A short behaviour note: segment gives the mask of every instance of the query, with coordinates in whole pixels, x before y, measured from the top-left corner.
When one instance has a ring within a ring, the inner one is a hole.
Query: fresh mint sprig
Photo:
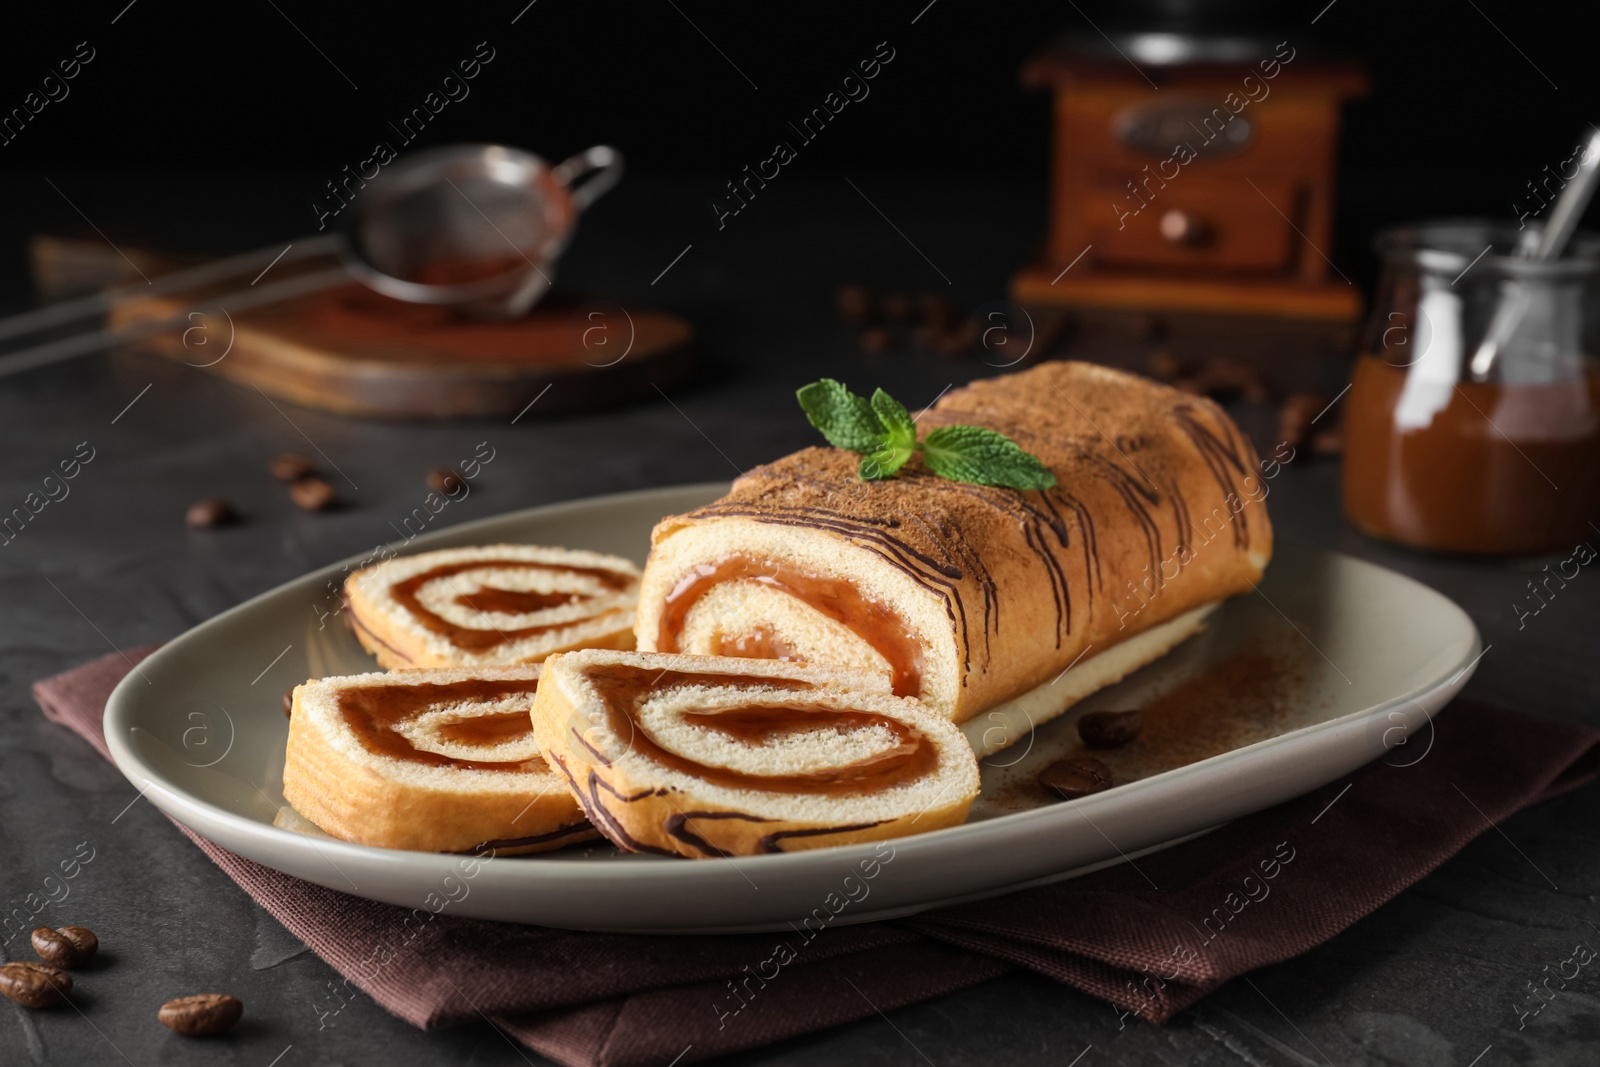
[[[919,451],[927,468],[935,474],[955,481],[1024,490],[1051,488],[1057,479],[1037,458],[1001,433],[977,426],[955,425],[936,428],[919,441],[915,424],[906,408],[879,388],[869,400],[852,393],[844,384],[832,379],[823,379],[798,389],[797,398],[812,425],[834,446],[863,455],[858,472],[863,481],[890,478]]]

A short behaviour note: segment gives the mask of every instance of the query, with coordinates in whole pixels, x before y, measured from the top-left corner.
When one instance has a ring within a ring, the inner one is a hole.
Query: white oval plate
[[[734,859],[679,860],[623,854],[603,845],[471,864],[464,857],[372,848],[340,842],[306,825],[294,830],[280,789],[288,722],[280,706],[284,690],[302,679],[377,669],[338,616],[337,587],[348,561],[308,574],[203,623],[157,651],[117,687],[106,706],[105,732],[117,766],[156,806],[200,834],[252,860],[325,886],[409,908],[446,900],[451,914],[588,930],[708,932],[786,928],[820,910],[835,924],[880,919],[1083,873],[1168,844],[1322,786],[1376,758],[1411,763],[1431,744],[1431,716],[1467,681],[1481,649],[1471,618],[1444,596],[1401,575],[1339,555],[1281,544],[1258,595],[1233,598],[1212,615],[1207,631],[985,762],[982,793],[967,824],[885,843]],[[699,485],[616,495],[521,511],[417,537],[407,551],[509,541],[583,547],[643,560],[655,521],[715,499],[727,486]],[[1076,713],[1097,708],[1148,707],[1161,701],[1192,712],[1192,744],[1161,743],[1152,722],[1134,746],[1103,756],[1125,784],[1073,803],[1049,803],[1030,781],[1040,768],[1076,747]],[[1229,694],[1226,707],[1215,710],[1219,686]]]

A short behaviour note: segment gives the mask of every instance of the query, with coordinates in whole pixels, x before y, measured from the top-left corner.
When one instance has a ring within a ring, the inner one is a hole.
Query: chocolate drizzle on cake
[[[687,813],[679,812],[668,817],[664,824],[665,831],[674,838],[692,846],[706,856],[729,857],[734,854],[720,848],[689,829],[687,825],[691,819],[714,820],[736,819],[753,822],[771,822],[768,818],[737,812],[715,812],[697,811]],[[776,849],[762,849],[770,852]]]
[[[1160,581],[1160,561],[1163,557],[1162,535],[1159,522],[1153,511],[1163,504],[1161,492],[1144,472],[1131,473],[1125,467],[1102,456],[1086,457],[1092,466],[1117,493],[1137,523],[1145,546],[1148,570]]]
[[[857,831],[871,828],[882,824],[883,820],[827,827],[821,827],[780,831],[762,837],[759,841],[759,846],[762,852],[773,853],[785,851],[778,846],[784,840],[789,838],[822,836],[838,833]]]
[[[601,830],[609,840],[626,851],[653,854],[675,858],[678,853],[639,841],[630,835],[600,798],[600,790],[604,790],[623,803],[631,803],[656,794],[656,790],[646,789],[630,796],[618,792],[591,768],[587,774],[585,782],[580,784],[563,759],[556,757],[555,763],[592,824]]]
[[[398,661],[401,661],[408,665],[412,662],[411,658],[380,637],[368,626],[362,622],[355,612],[347,611],[344,616],[352,630],[357,631],[369,641],[383,648]]]
[[[713,844],[689,828],[690,820],[723,820],[734,819],[756,823],[771,822],[775,820],[739,812],[719,812],[694,811],[675,813],[666,820],[664,827],[669,835],[701,851],[703,856],[730,857],[735,855]],[[759,851],[766,854],[774,854],[786,851],[780,846],[785,839],[824,836],[868,829],[882,824],[883,820],[831,826],[784,830],[762,836],[757,843]]]
[[[486,852],[514,849],[580,835],[591,835],[595,832],[593,826],[588,820],[584,820],[546,833],[515,838],[497,839],[481,842],[461,854],[476,855]]]
[[[1201,422],[1194,407],[1186,405],[1175,410],[1174,416],[1179,425],[1203,457],[1225,499],[1239,497],[1235,476],[1242,479],[1252,472],[1245,459],[1248,448],[1239,431],[1225,417],[1214,420],[1221,427],[1222,437]],[[1233,543],[1242,552],[1250,543],[1248,511],[1241,506],[1232,525]]]

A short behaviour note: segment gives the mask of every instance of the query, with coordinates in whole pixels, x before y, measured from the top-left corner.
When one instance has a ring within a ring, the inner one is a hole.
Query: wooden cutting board
[[[131,346],[170,357],[299,405],[358,416],[427,419],[533,416],[621,403],[683,382],[692,370],[692,325],[668,313],[598,301],[549,297],[524,318],[503,323],[466,320],[447,310],[393,300],[353,284],[233,315],[207,314]],[[118,303],[107,316],[109,328],[184,314],[197,300],[187,295],[180,300],[142,298]],[[35,271],[42,281],[76,242],[39,238],[34,247]]]

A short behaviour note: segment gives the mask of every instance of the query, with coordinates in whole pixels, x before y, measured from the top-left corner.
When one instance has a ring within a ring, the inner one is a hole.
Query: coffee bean
[[[292,501],[303,510],[312,511],[323,511],[333,504],[335,496],[334,488],[326,481],[318,477],[308,476],[293,482],[289,490]]]
[[[315,474],[317,470],[315,462],[312,458],[303,454],[289,452],[281,454],[273,459],[269,466],[270,473],[276,479],[287,482],[292,482]]]
[[[41,927],[34,930],[31,939],[34,949],[46,962],[59,967],[70,968],[77,966],[93,956],[98,947],[98,938],[89,928],[75,926],[56,929]]]
[[[67,926],[69,927],[58,928],[59,932],[73,942],[87,958],[95,954],[98,949],[98,937],[90,928],[79,926]]]
[[[435,491],[448,494],[465,482],[462,476],[458,471],[448,467],[438,467],[429,471],[427,478],[427,484]]]
[[[836,295],[836,304],[842,320],[849,326],[859,328],[869,325],[876,317],[876,302],[869,290],[859,286],[845,286],[838,289]]]
[[[879,327],[874,327],[862,331],[859,337],[859,344],[864,353],[876,355],[886,353],[893,346],[893,336],[889,330]]]
[[[1074,757],[1059,760],[1038,773],[1037,780],[1042,787],[1064,799],[1072,800],[1108,789],[1113,785],[1110,770],[1099,760],[1088,757]]]
[[[1041,361],[1050,355],[1066,348],[1071,339],[1076,321],[1066,312],[1058,310],[1046,310],[1039,313],[1036,326],[1036,341],[1026,360],[1028,364]]]
[[[243,1012],[243,1003],[235,997],[222,994],[201,994],[177,998],[164,1003],[159,1010],[158,1019],[166,1027],[184,1036],[201,1036],[217,1034],[227,1030],[237,1023]]]
[[[204,498],[194,503],[187,509],[185,520],[188,526],[195,529],[205,529],[230,524],[237,520],[237,514],[231,502],[221,498]]]
[[[1087,746],[1094,748],[1112,748],[1124,746],[1137,738],[1142,728],[1142,713],[1138,710],[1106,711],[1089,712],[1079,717],[1077,726],[1080,737]]]
[[[1264,378],[1254,365],[1240,360],[1222,357],[1213,357],[1205,362],[1197,376],[1197,384],[1204,394],[1217,399],[1228,399],[1238,397],[1250,403],[1263,403],[1270,399]]]
[[[1155,377],[1164,381],[1174,381],[1182,376],[1185,368],[1180,358],[1173,349],[1163,346],[1152,351],[1148,360],[1149,371]]]
[[[912,343],[920,351],[931,354],[938,354],[942,349],[944,334],[944,327],[932,324],[925,324],[915,328],[912,332]]]
[[[1321,456],[1338,456],[1344,451],[1344,439],[1342,427],[1335,426],[1318,432],[1312,440],[1312,449],[1315,454]]]
[[[957,321],[955,307],[948,297],[940,295],[922,296],[919,301],[920,315],[923,323],[940,330],[947,329]]]
[[[61,1003],[72,988],[72,977],[60,968],[46,963],[19,961],[0,966],[0,994],[25,1007],[39,1009],[52,1007]]]
[[[282,707],[286,717],[292,717],[294,688],[294,686],[285,691],[282,698]]]
[[[1326,399],[1318,393],[1295,393],[1284,401],[1279,413],[1278,439],[1297,449],[1304,444],[1311,429],[1311,423],[1326,407]]]
[[[983,325],[975,319],[968,318],[957,325],[943,335],[940,346],[940,354],[946,358],[957,359],[969,357],[975,353],[983,336]]]
[[[82,955],[82,959],[86,960],[97,953],[99,944],[97,935],[87,927],[77,926],[70,926],[57,929],[64,936],[74,944]]]
[[[888,295],[881,299],[880,304],[884,318],[891,323],[899,323],[906,322],[912,319],[915,311],[915,305],[911,297],[900,295]]]

